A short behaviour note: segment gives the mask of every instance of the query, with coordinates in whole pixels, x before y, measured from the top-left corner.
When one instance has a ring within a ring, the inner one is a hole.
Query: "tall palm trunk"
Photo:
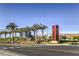
[[[5,37],[6,39],[6,33],[4,33]],[[5,38],[5,42],[6,44],[6,40]]]
[[[35,30],[34,32],[34,38],[35,36]]]
[[[10,42],[11,44],[11,31],[9,34]]]
[[[36,33],[35,40],[36,42],[38,38],[38,30],[36,30],[36,31],[35,35]]]
[[[37,36],[37,31],[35,31],[36,35],[35,33],[35,41]]]
[[[44,35],[44,29],[42,29],[42,38]]]
[[[14,35],[15,35],[16,38],[16,31]]]
[[[36,32],[36,37],[38,37],[38,29]]]
[[[11,37],[11,32],[9,33],[10,35],[10,39]]]
[[[1,37],[1,33],[0,36],[0,40],[2,43]]]
[[[34,42],[36,38],[35,35],[35,30],[34,32]]]
[[[22,40],[22,32],[20,32],[20,37]]]
[[[14,44],[14,31],[12,31],[12,40],[13,42],[12,43]]]
[[[0,37],[1,39],[1,35],[0,33]]]
[[[5,34],[5,39],[6,37],[6,32]]]
[[[31,37],[31,32],[29,30],[29,37]]]
[[[27,34],[28,35],[26,31],[25,33],[25,37],[27,38]]]

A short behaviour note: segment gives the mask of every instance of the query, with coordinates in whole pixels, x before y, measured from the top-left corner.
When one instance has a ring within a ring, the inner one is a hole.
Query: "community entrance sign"
[[[53,25],[52,27],[52,31],[53,41],[59,41],[59,26],[57,25]]]

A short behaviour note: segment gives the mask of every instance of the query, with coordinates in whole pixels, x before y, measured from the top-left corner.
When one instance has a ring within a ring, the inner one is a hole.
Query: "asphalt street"
[[[8,55],[10,56],[11,53],[11,56],[79,56],[79,46],[40,46],[40,45],[38,45],[34,47],[19,47],[19,46],[6,46],[4,45],[4,46],[2,45],[0,46],[0,50],[5,51],[5,52],[3,52],[3,55],[6,56]],[[0,52],[0,54],[2,54],[2,52]],[[6,55],[5,53],[7,53]],[[7,51],[9,51],[7,52]],[[9,53],[9,54],[8,54]]]

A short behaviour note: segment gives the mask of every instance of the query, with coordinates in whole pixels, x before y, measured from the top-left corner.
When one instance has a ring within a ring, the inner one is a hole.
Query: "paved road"
[[[79,56],[79,46],[39,46],[39,45],[36,47],[28,47],[24,48],[22,47],[8,46],[0,46],[0,49],[5,50],[5,53],[7,52],[6,51],[10,52],[9,55],[11,54],[11,52],[15,53],[11,55],[17,56],[16,55],[21,56],[25,55],[23,56]],[[1,51],[0,53],[1,55]],[[6,55],[6,54],[5,54],[5,55]],[[8,54],[7,54],[7,55],[8,55]]]
[[[0,46],[0,56],[23,56],[23,54],[18,53],[11,51],[8,50],[9,48],[12,49],[15,47],[8,47]]]

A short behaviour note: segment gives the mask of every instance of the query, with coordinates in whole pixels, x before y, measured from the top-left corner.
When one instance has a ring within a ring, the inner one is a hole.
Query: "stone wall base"
[[[55,44],[59,42],[57,41],[51,41],[51,43],[55,43]]]

